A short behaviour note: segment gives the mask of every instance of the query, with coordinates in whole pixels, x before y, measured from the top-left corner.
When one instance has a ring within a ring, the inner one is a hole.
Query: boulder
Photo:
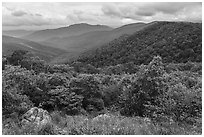
[[[40,130],[48,124],[51,123],[51,117],[47,111],[40,108],[34,107],[32,108],[25,113],[22,117],[22,121],[21,122],[22,126],[26,127],[27,126],[33,126],[39,130]]]
[[[107,114],[101,114],[96,117],[92,119],[94,120],[92,121],[105,120],[112,118],[111,117],[111,115]]]

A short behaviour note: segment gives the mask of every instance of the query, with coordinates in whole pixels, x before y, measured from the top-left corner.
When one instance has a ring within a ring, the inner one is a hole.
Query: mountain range
[[[35,42],[23,39],[13,37],[9,36],[4,36],[3,34],[2,39],[2,54],[3,56],[7,56],[13,53],[13,51],[18,50],[24,50],[32,52],[34,55],[38,56],[44,60],[46,61],[50,61],[51,60],[55,57],[61,54],[65,53],[65,51],[57,48],[50,47],[43,45],[40,44]]]
[[[3,33],[1,34],[13,37],[15,37],[19,38],[30,34],[34,32],[33,30],[5,30],[1,32]]]
[[[28,33],[20,38],[14,38],[12,33],[8,34],[9,36],[3,36],[2,43],[3,54],[10,54],[12,50],[21,49],[30,51],[43,58],[51,63],[66,63],[75,60],[94,65],[94,66],[99,67],[106,65],[114,65],[132,61],[137,64],[146,63],[155,55],[159,55],[163,57],[166,62],[172,61],[175,62],[184,62],[188,60],[193,61],[201,61],[202,53],[202,27],[202,23],[176,22],[156,21],[149,23],[140,23],[128,24],[117,28],[113,28],[103,25],[92,25],[84,23],[71,25],[67,27],[52,29],[42,30]],[[4,31],[3,34],[6,34]]]
[[[126,25],[115,29],[109,30],[93,31],[87,32],[89,33],[84,33],[80,35],[76,35],[67,37],[57,38],[51,38],[41,43],[47,45],[48,45],[53,47],[57,45],[58,45],[59,48],[65,49],[69,51],[76,52],[82,52],[88,49],[99,47],[104,44],[109,42],[118,37],[125,34],[132,34],[137,31],[141,29],[147,25],[148,24],[142,23],[134,23],[136,24],[132,24]]]
[[[158,55],[162,57],[164,62],[172,62],[181,63],[179,62],[185,63],[189,61],[196,62],[202,62],[202,23],[178,22],[169,22],[163,21],[161,22],[155,22],[129,36],[121,37],[110,42],[106,44],[99,48],[85,52],[81,54],[77,61],[79,61],[87,64],[91,64],[97,67],[100,67],[113,65],[122,64],[130,62],[134,62],[136,64],[147,64],[151,61],[153,57]]]
[[[34,41],[45,41],[51,38],[51,39],[56,38],[60,38],[72,36],[81,35],[81,34],[93,31],[98,31],[103,30],[101,31],[107,30],[111,30],[112,28],[108,26],[102,25],[92,25],[85,23],[80,23],[82,24],[77,24],[71,25],[67,27],[63,27],[55,29],[49,29],[37,31],[31,34],[27,35],[21,38]]]

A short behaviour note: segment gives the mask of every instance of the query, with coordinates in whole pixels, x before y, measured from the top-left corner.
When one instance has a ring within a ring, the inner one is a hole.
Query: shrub
[[[51,109],[51,110],[56,109],[61,110],[70,115],[72,115],[79,114],[81,110],[82,106],[82,103],[83,97],[72,92],[67,88],[63,87],[58,87],[55,89],[53,89],[48,92],[49,99],[46,101],[45,101],[42,103],[43,107]]]
[[[47,71],[52,74],[55,73],[59,73],[68,74],[72,76],[73,74],[74,76],[75,71],[74,73],[74,68],[68,65],[62,64],[60,65],[51,65],[47,66]]]
[[[69,80],[68,82],[68,80],[63,74],[59,73],[55,73],[51,75],[50,76],[48,79],[48,84],[49,84],[51,88],[53,88],[57,86],[61,86],[68,87]]]
[[[109,107],[113,105],[117,105],[117,101],[118,103],[120,92],[121,94],[120,86],[115,84],[114,84],[107,86],[103,86],[101,90],[102,90],[103,98],[102,96],[104,103],[105,107]]]
[[[200,125],[200,121],[202,109],[201,88],[196,89],[194,88],[188,88],[184,85],[180,83],[170,86],[167,92],[161,96],[158,97],[157,101],[157,105],[151,105],[147,107],[153,114],[151,117],[157,121],[167,121],[171,120],[179,122],[186,123],[193,125]]]
[[[46,70],[46,64],[44,60],[42,60],[38,57],[28,57],[24,58],[21,62],[21,66],[24,68],[25,68],[29,70],[33,70],[36,74],[42,73],[40,72],[45,72]]]
[[[146,115],[146,111],[147,111],[146,105],[150,103],[151,104],[155,104],[155,101],[158,96],[163,93],[165,89],[165,85],[163,81],[163,74],[165,73],[161,58],[162,57],[157,56],[146,66],[142,66],[140,70],[137,75],[137,77],[133,82],[130,88],[126,89],[121,96],[121,103],[122,107],[121,114],[126,115],[135,115],[142,116]]]
[[[67,120],[67,127],[64,129],[66,130],[68,134],[73,135],[133,135],[154,134],[156,133],[153,125],[150,120],[149,122],[145,121],[145,119],[141,118],[137,117],[139,118],[132,117],[134,118],[127,117],[115,116],[112,115],[107,118],[102,117],[100,118],[87,119],[87,118],[83,116],[69,117]]]
[[[31,107],[33,106],[33,102],[31,102],[30,97],[25,94],[24,94],[26,89],[31,88],[33,87],[30,85],[31,79],[27,77],[32,77],[32,72],[19,68],[21,67],[6,66],[5,70],[3,72],[2,77],[2,108],[3,114],[9,114],[15,112],[22,114],[22,113],[26,111]]]
[[[93,100],[91,100],[95,98],[102,99],[102,92],[101,94],[99,86],[100,82],[100,81],[94,77],[95,76],[88,74],[90,75],[84,74],[80,74],[78,77],[74,78],[71,79],[69,84],[70,90],[78,95],[79,95],[83,96],[83,100],[82,105],[85,110],[89,105],[93,104]],[[94,107],[95,107],[99,108],[98,107],[94,105]],[[103,107],[102,105],[101,107]],[[96,103],[97,105],[97,102]]]
[[[21,62],[25,57],[28,52],[28,51],[21,50],[18,50],[14,51],[10,57],[7,57],[8,60],[11,65],[15,65],[16,66],[21,64]]]
[[[15,66],[21,65],[20,66],[29,70],[33,70],[35,73],[39,74],[41,72],[45,72],[46,70],[46,62],[38,57],[39,56],[35,56],[30,52],[22,50],[18,50],[14,51],[10,57],[7,57],[8,63]]]
[[[56,135],[57,133],[55,129],[53,124],[51,123],[47,123],[43,128],[39,129],[38,128],[35,124],[31,124],[26,126],[22,126],[24,127],[18,125],[18,124],[13,121],[13,122],[9,124],[3,125],[3,135]]]
[[[7,66],[5,70],[3,72],[3,79],[5,80],[6,84],[12,87],[15,87],[20,94],[28,96],[30,100],[34,103],[38,104],[39,102],[40,101],[36,98],[42,95],[41,90],[38,88],[37,87],[35,83],[36,81],[36,76],[33,71],[26,70],[25,68],[21,68],[20,66]]]

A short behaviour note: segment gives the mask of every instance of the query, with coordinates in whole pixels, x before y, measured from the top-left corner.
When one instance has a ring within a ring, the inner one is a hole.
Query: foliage
[[[103,99],[105,107],[107,107],[107,108],[113,105],[117,105],[117,104],[119,100],[119,95],[121,94],[121,90],[120,86],[119,86],[115,84],[111,84],[107,86],[105,86],[103,87],[101,93],[102,91],[103,97]]]
[[[160,55],[165,63],[186,63],[187,61],[198,62],[202,62],[202,23],[174,22],[154,22],[138,32],[123,39],[119,38],[97,49],[92,51],[88,54],[84,54],[77,60],[85,64],[91,64],[97,67],[110,66],[114,66],[118,64],[122,64],[130,62],[134,62],[136,65],[147,64],[151,61],[153,56]]]
[[[109,113],[107,118],[100,117],[102,118],[89,118],[85,116],[81,115],[82,116],[63,116],[58,112],[53,112],[51,115],[55,120],[39,132],[34,131],[35,128],[31,127],[27,127],[26,129],[21,129],[23,128],[19,127],[14,123],[12,127],[7,127],[3,126],[3,134],[5,135],[12,134],[23,135],[21,134],[34,135],[42,135],[46,134],[53,135],[51,134],[64,135],[198,135],[203,134],[201,130],[192,126],[180,125],[177,123],[167,123],[158,124],[160,123],[155,124],[149,119],[148,118],[136,117],[127,117],[115,115],[109,115]]]
[[[126,89],[126,91],[122,94],[121,98],[121,102],[122,108],[121,113],[125,115],[133,115],[144,116],[147,110],[148,109],[144,106],[150,103],[151,104],[155,104],[156,97],[164,93],[165,85],[162,80],[162,75],[165,73],[164,68],[162,64],[161,57],[157,56],[146,66],[139,71],[137,77],[132,83],[130,87]]]
[[[103,109],[103,100],[102,102],[98,101],[100,102],[96,101],[102,98],[102,95],[100,91],[99,92],[99,87],[100,81],[98,79],[91,75],[85,74],[81,74],[74,78],[71,79],[69,84],[70,88],[71,91],[77,93],[75,94],[80,95],[84,97],[83,102],[83,108],[87,110],[88,110],[88,107],[92,106],[99,110]]]
[[[43,61],[30,57],[28,53],[18,51],[9,58],[4,59],[8,59],[14,64],[10,65],[4,64],[2,76],[2,110],[5,120],[15,113],[18,121],[20,115],[33,106],[40,106],[44,109],[48,110],[53,118],[52,122],[39,132],[35,131],[30,126],[24,129],[18,125],[20,123],[14,121],[9,124],[3,123],[4,134],[104,134],[108,135],[113,134],[201,134],[202,120],[202,64],[194,62],[178,63],[163,63],[161,56],[155,56],[149,64],[145,65],[136,65],[137,62],[128,63],[111,66],[105,66],[102,68],[98,68],[78,62],[68,65],[46,65]],[[103,120],[92,118],[100,114],[109,112],[112,113],[117,113],[117,116],[112,116],[107,120]],[[144,123],[139,119],[147,119]],[[139,116],[138,120],[134,118]]]
[[[14,51],[12,55],[9,57],[8,58],[9,63],[16,66],[21,64],[21,62],[25,57],[28,52],[23,50],[18,50]]]
[[[19,67],[18,65],[17,67],[11,66],[6,66],[5,70],[3,70],[2,77],[3,77],[2,88],[3,88],[2,92],[3,102],[3,113],[9,113],[18,112],[20,113],[21,111],[24,112],[30,108],[33,104],[28,96],[26,96],[26,91],[30,91],[34,90],[34,87],[32,85],[33,72],[27,70]]]
[[[62,64],[60,65],[50,65],[48,66],[48,70],[47,71],[52,74],[55,73],[62,73],[65,74],[63,73],[67,74],[74,75],[75,71],[74,73],[74,68],[68,65]]]
[[[58,87],[55,89],[53,89],[48,92],[48,94],[50,98],[45,102],[43,102],[43,106],[49,106],[53,108],[58,108],[56,109],[61,110],[65,112],[66,114],[73,115],[79,114],[81,109],[82,109],[82,104],[83,96],[77,95],[73,92],[69,92],[71,91],[67,88],[63,87]]]
[[[93,66],[89,64],[85,64],[81,62],[76,61],[72,63],[71,66],[75,69],[73,70],[79,73],[81,73],[94,74],[99,73],[99,69],[98,69]]]
[[[6,84],[4,80],[2,83],[2,114],[4,115],[8,115],[14,113],[20,114],[21,115],[27,111],[27,110],[33,106],[33,104],[29,99],[27,96],[23,95],[18,93],[17,89],[9,86],[7,85]]]
[[[178,77],[172,77],[172,75],[168,75],[167,74],[166,79],[171,79],[171,82],[168,83],[168,91],[166,91],[163,95],[158,97],[157,101],[157,105],[148,105],[147,107],[149,111],[153,111],[153,113],[152,117],[157,120],[160,121],[171,120],[184,123],[184,122],[196,125],[200,125],[201,120],[200,122],[202,107],[202,95],[201,97],[202,91],[201,84],[198,83],[191,87],[188,87],[188,86],[181,83],[174,83],[175,79],[178,79]]]
[[[21,62],[21,66],[29,70],[32,70],[38,74],[42,72],[45,72],[46,70],[46,64],[44,60],[42,60],[38,57],[26,57],[28,58],[24,58]]]
[[[42,129],[38,130],[37,131],[36,125],[32,124],[31,125],[27,125],[26,127],[19,126],[18,124],[13,121],[10,122],[12,123],[7,124],[3,124],[3,134],[6,135],[56,135],[58,134],[54,128],[53,124],[51,123],[46,124]]]
[[[35,73],[39,74],[41,72],[45,72],[46,70],[46,62],[38,57],[35,56],[30,52],[22,50],[17,50],[13,52],[11,56],[7,57],[8,64],[16,66],[20,65],[21,66],[24,68],[28,69],[29,70],[34,70]]]

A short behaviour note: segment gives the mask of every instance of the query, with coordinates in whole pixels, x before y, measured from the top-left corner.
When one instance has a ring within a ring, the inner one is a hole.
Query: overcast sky
[[[56,28],[73,24],[80,23],[98,24],[107,25],[113,27],[118,27],[126,24],[140,22],[147,22],[163,20],[170,21],[181,21],[202,22],[202,3],[197,2],[193,3],[183,3],[185,2],[177,3],[160,3],[156,2],[152,3],[147,2],[147,3],[99,3],[36,3],[25,3],[20,2],[16,3],[2,3],[2,16],[3,30],[14,29],[23,29],[32,30],[41,29]]]

